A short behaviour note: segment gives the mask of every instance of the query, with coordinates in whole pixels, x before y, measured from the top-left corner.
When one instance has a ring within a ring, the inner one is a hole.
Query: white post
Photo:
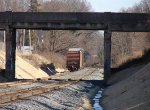
[[[29,30],[29,42],[30,52],[31,54],[31,30]]]
[[[3,48],[5,51],[6,39],[6,32],[5,29],[3,35],[4,33],[4,41]]]
[[[23,31],[23,52],[24,54],[24,49],[25,37],[25,28]]]

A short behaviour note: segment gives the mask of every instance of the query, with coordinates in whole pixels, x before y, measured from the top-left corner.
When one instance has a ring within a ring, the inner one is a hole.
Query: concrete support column
[[[104,79],[106,82],[109,77],[110,77],[111,73],[111,34],[112,34],[110,30],[108,29],[109,30],[105,30],[104,33]]]
[[[5,69],[6,67],[5,77],[10,81],[14,80],[15,78],[15,66],[16,52],[16,29],[10,28],[8,27],[6,30],[6,62]]]

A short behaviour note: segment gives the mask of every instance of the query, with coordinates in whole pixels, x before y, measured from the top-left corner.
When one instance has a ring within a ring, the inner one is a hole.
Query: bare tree
[[[46,38],[46,39],[50,38],[50,39],[45,41],[49,42],[49,47],[47,47],[51,50],[49,51],[61,52],[65,51],[70,47],[75,47],[75,45],[76,45],[80,46],[77,44],[76,35],[75,33],[79,31],[56,31],[52,30],[45,36],[49,36],[44,38]],[[87,11],[89,10],[89,6],[86,4],[89,4],[85,1],[87,0],[63,0],[65,1],[57,0],[53,0],[49,1],[46,1],[44,4],[43,2],[42,11],[47,11],[58,12],[62,11],[60,12],[66,12],[66,11],[68,12]],[[48,45],[47,42],[45,45]],[[43,46],[45,47],[47,46]]]
[[[126,58],[127,56],[127,58],[131,56],[136,56],[137,52],[141,52],[145,50],[146,49],[150,48],[150,37],[149,33],[145,32],[146,33],[140,32],[133,32],[129,33],[113,33],[112,42],[113,42],[112,45],[112,64],[117,64],[119,62],[124,62],[124,60],[128,60]],[[141,0],[141,2],[139,3],[134,5],[134,6],[127,9],[122,9],[121,11],[126,13],[130,12],[128,13],[149,13],[150,11],[150,0]]]
[[[64,1],[60,0],[50,0],[52,1],[47,1],[44,3],[43,4],[43,5],[41,10],[46,11],[61,12],[86,12],[90,10],[91,8],[90,4],[85,0],[62,0]]]

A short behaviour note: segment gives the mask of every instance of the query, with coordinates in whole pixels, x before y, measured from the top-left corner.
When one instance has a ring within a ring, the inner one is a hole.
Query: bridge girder
[[[110,12],[102,13],[98,13],[100,12],[95,13],[91,12],[0,12],[0,25],[1,23],[0,28],[5,25],[9,25],[14,28],[21,29],[41,29],[45,30],[49,29],[60,30],[104,30],[108,28],[108,24],[109,26],[109,30],[112,31],[131,32],[146,32],[150,31],[150,14],[144,13],[108,13]]]

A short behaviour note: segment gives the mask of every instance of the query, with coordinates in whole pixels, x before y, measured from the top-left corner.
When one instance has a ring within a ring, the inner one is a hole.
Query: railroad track
[[[56,75],[52,76],[44,78],[40,78],[28,80],[22,81],[9,82],[5,83],[0,83],[0,89],[10,87],[22,85],[28,85],[36,82],[40,82],[47,81],[51,79],[56,79],[61,77],[63,75]]]
[[[84,80],[84,78],[92,74],[97,70],[95,69],[93,70],[89,70],[90,72],[89,73],[84,75],[84,76],[80,78],[80,80]]]
[[[6,92],[0,93],[0,104],[2,104],[14,101],[15,100],[26,98],[32,96],[37,95],[48,92],[54,90],[60,89],[68,86],[77,82],[78,81],[60,81],[59,83],[47,84],[40,86],[32,87],[24,89],[15,90]]]
[[[21,85],[25,85],[33,83],[32,81],[23,82],[21,81],[18,81],[14,82],[2,83],[0,85],[0,89],[10,87]]]
[[[32,96],[41,94],[54,90],[56,90],[67,87],[78,82],[84,78],[85,77],[91,74],[95,71],[97,70],[95,69],[93,70],[88,70],[87,69],[86,74],[81,75],[78,79],[75,80],[70,78],[69,80],[61,80],[58,82],[53,83],[49,84],[46,84],[38,86],[26,88],[25,89],[13,90],[4,92],[0,92],[0,104],[3,104],[17,100],[26,98]],[[30,85],[32,83],[38,82],[42,82],[50,79],[52,78],[44,78],[42,79],[32,80],[25,82],[14,82],[10,83],[0,84],[0,88],[7,88],[15,86],[24,85]]]
[[[77,71],[76,72],[72,72],[69,74],[67,74],[63,76],[57,77],[60,79],[64,79],[77,80],[84,80],[85,78],[86,77],[94,73],[97,69],[87,69],[85,70],[81,70],[81,72]]]

